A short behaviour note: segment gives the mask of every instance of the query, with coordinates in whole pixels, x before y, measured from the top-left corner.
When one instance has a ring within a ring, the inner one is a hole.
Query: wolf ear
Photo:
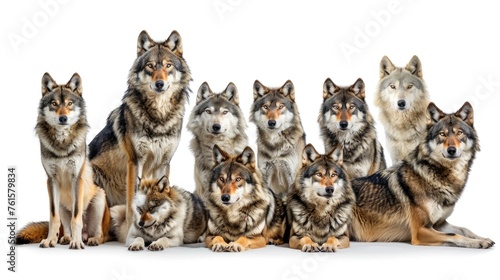
[[[285,83],[279,90],[283,95],[287,97],[292,101],[294,102],[295,100],[295,92],[293,83],[289,80],[288,79]]]
[[[428,106],[427,109],[427,125],[433,125],[438,122],[438,121],[444,117],[445,117],[445,113],[438,108],[432,101]]]
[[[81,78],[78,73],[74,73],[73,75],[66,85],[66,87],[71,89],[72,91],[81,96],[82,96],[82,82]]]
[[[175,29],[170,35],[166,41],[164,42],[164,46],[165,46],[169,49],[176,55],[180,57],[182,57],[183,52],[182,45],[182,40],[180,35]]]
[[[239,100],[238,91],[236,86],[234,83],[230,82],[225,89],[222,94],[224,96],[230,101],[236,105],[240,106],[239,105]]]
[[[360,78],[358,78],[354,84],[350,87],[350,90],[358,97],[363,100],[365,99],[365,86],[364,81]]]
[[[329,157],[340,166],[343,162],[343,148],[341,145],[337,145],[334,149],[327,154],[328,158]]]
[[[253,91],[254,101],[263,96],[268,92],[268,88],[266,87],[261,83],[257,80],[254,83],[253,87]]]
[[[45,95],[51,91],[56,87],[57,87],[57,84],[53,78],[47,73],[45,73],[42,78],[42,95],[43,97]]]
[[[156,45],[156,43],[149,35],[144,29],[139,35],[138,37],[137,46],[137,57],[141,56],[143,54],[149,50],[152,47]]]
[[[391,73],[396,68],[394,65],[387,56],[384,56],[381,61],[380,64],[380,78],[383,78]]]
[[[327,78],[324,83],[323,88],[323,101],[327,100],[329,98],[334,95],[335,92],[339,89],[337,85],[335,85],[333,81],[329,78]]]
[[[416,55],[414,55],[406,66],[405,69],[409,71],[411,74],[416,76],[420,78],[422,78],[422,67],[421,63],[419,59]]]
[[[196,104],[198,104],[202,101],[207,99],[212,96],[213,96],[213,93],[209,86],[207,82],[204,82],[200,87],[198,90],[196,102]]]
[[[213,148],[214,164],[216,165],[221,163],[222,162],[227,160],[231,156],[224,151],[216,144],[215,144]]]
[[[167,177],[164,175],[157,181],[156,186],[157,184],[160,188],[160,192],[164,192],[166,189],[167,193],[170,192],[170,186],[168,186],[167,181]]]
[[[474,120],[473,108],[469,102],[465,102],[463,106],[455,113],[455,115],[463,120],[468,124],[471,126],[473,126]]]
[[[302,165],[304,166],[313,163],[320,155],[316,150],[313,145],[309,143],[304,147],[302,157]]]
[[[246,166],[250,166],[251,168],[255,168],[255,154],[253,150],[248,146],[243,150],[243,151],[236,159],[236,161]]]

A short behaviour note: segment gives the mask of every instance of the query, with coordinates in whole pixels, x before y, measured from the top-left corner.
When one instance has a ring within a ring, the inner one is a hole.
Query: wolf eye
[[[236,182],[239,182],[243,179],[241,177],[237,177],[236,180]]]
[[[395,89],[396,88],[395,85],[391,84],[392,85],[389,85],[391,89]]]
[[[444,132],[440,132],[439,135],[439,136],[444,137],[446,136]]]
[[[205,113],[210,114],[211,114],[213,113],[209,110],[211,109],[207,109],[206,108]]]
[[[281,104],[280,106],[279,104],[279,109],[283,109],[285,106]]]
[[[71,102],[70,100],[68,103],[68,106],[72,106],[73,104],[72,100]]]
[[[457,135],[462,135],[463,133],[463,131],[459,130],[457,131]]]
[[[152,69],[154,67],[152,63],[147,63],[146,66],[147,68],[151,68]]]
[[[410,84],[407,86],[407,89],[411,89],[413,86],[414,85]]]
[[[226,110],[221,113],[224,115],[226,115],[228,112],[228,110]]]
[[[351,109],[351,110],[356,108],[356,106],[352,104],[348,107]]]
[[[166,66],[167,68],[171,68],[172,66],[172,64],[167,64]]]
[[[225,180],[223,177],[219,177],[219,182],[220,180],[223,184]]]
[[[141,208],[137,207],[137,212],[138,210],[139,214],[142,214],[143,212]]]
[[[333,178],[337,176],[337,174],[333,173],[331,175],[332,179]]]
[[[340,109],[339,105],[335,104],[332,106],[334,110],[339,110]]]
[[[266,110],[269,108],[268,105],[263,105],[262,108]]]
[[[149,212],[153,212],[155,210],[156,206],[151,206],[148,211]]]
[[[318,173],[315,173],[316,178],[317,177],[322,178],[323,175],[321,173],[317,172]]]

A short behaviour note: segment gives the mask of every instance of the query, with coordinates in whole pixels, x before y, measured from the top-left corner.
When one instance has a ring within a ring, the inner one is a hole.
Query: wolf
[[[421,62],[417,56],[413,56],[405,68],[395,66],[385,55],[380,62],[380,78],[375,96],[375,105],[379,108],[380,120],[385,130],[387,146],[393,165],[401,160],[415,148],[423,139],[426,129],[426,109],[430,99],[424,79],[423,79]]]
[[[40,141],[41,157],[42,164],[47,176],[47,187],[49,196],[50,222],[40,222],[28,224],[17,233],[16,244],[22,244],[40,242],[40,247],[45,248],[54,247],[58,242],[64,245],[69,244],[69,249],[84,249],[84,242],[89,246],[95,246],[108,241],[108,234],[110,217],[105,195],[105,191],[94,184],[92,170],[87,159],[87,152],[86,137],[89,127],[87,122],[85,101],[82,95],[82,80],[78,73],[74,74],[66,84],[59,84],[46,72],[42,78],[42,97],[39,103],[37,123],[35,129]]]
[[[166,175],[159,179],[144,179],[139,182],[133,201],[134,220],[130,228],[126,227],[126,205],[116,205],[111,208],[112,231],[115,236],[120,242],[125,243],[129,251],[136,251],[143,250],[147,244],[149,250],[156,251],[171,247],[175,247],[184,244],[198,243],[205,233],[207,226],[207,214],[203,202],[196,195],[176,186],[171,186],[167,185]]]
[[[473,125],[474,121],[472,106],[467,102],[455,113],[445,114],[432,101],[427,108],[427,128],[422,142],[400,162],[387,169],[366,177],[354,179],[351,183],[356,196],[356,205],[349,233],[350,238],[355,241],[410,242],[414,245],[449,246],[472,248],[489,248],[495,244],[492,240],[478,236],[467,228],[451,225],[447,221],[464,189],[475,157],[480,148],[478,137]]]
[[[347,234],[348,226],[351,221],[355,202],[355,198],[347,172],[343,169],[343,150],[340,145],[326,154],[319,154],[311,143],[304,148],[302,159],[302,165],[297,174],[290,197],[286,204],[287,210],[287,219],[290,226],[290,235],[289,244],[290,248],[299,249],[304,252],[316,252],[321,251],[336,252],[339,248],[349,248],[349,238]]]
[[[289,80],[279,88],[268,88],[256,80],[253,86],[253,94],[254,100],[251,106],[250,113],[250,121],[256,125],[257,129],[258,166],[262,173],[265,186],[269,187],[277,194],[286,194],[289,192],[297,171],[300,167],[301,163],[301,152],[305,146],[306,136],[302,124],[298,108],[295,102],[295,91],[293,83]]]
[[[229,83],[224,91],[220,93],[214,93],[210,88],[207,82],[204,82],[198,90],[196,104],[192,110],[187,124],[187,128],[193,135],[190,145],[191,150],[195,157],[194,175],[196,186],[196,192],[198,196],[203,196],[208,187],[208,182],[210,178],[210,173],[213,166],[213,146],[216,144],[225,151],[232,154],[241,153],[248,144],[248,138],[246,133],[247,125],[239,104],[239,100],[238,91],[234,83]]]
[[[120,204],[127,204],[127,225],[131,223],[129,217],[133,217],[132,204],[137,178],[161,178],[164,174],[167,179],[167,186],[170,170],[170,162],[179,144],[186,103],[189,97],[191,76],[190,70],[183,56],[182,40],[178,32],[174,30],[166,41],[160,42],[153,41],[146,31],[142,31],[139,35],[137,43],[137,56],[130,70],[128,80],[128,88],[122,99],[122,104],[109,114],[106,125],[89,144],[89,156],[94,174],[94,181],[106,190],[109,207]]]
[[[323,84],[323,102],[321,105],[318,120],[321,135],[324,145],[325,151],[331,151],[339,145],[343,146],[343,163],[342,165],[350,179],[367,176],[386,168],[386,164],[383,147],[378,140],[373,118],[365,100],[365,85],[362,79],[358,78],[352,86],[338,86],[328,77]]]
[[[255,155],[252,149],[247,146],[240,154],[230,155],[215,144],[213,150],[215,163],[210,176],[208,196],[204,199],[208,214],[208,228],[205,243],[208,248],[216,252],[226,251],[235,252],[241,252],[249,249],[260,248],[268,244],[278,245],[283,244],[286,219],[286,210],[283,198],[278,196],[269,188],[262,186],[262,176],[255,162]]]

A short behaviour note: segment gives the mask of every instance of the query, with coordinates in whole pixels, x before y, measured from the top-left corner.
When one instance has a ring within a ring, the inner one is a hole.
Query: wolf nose
[[[276,125],[276,121],[274,120],[269,120],[268,122],[268,126],[271,127],[275,127]]]
[[[155,83],[156,89],[160,90],[161,89],[163,88],[164,84],[165,83],[161,80],[157,80]]]
[[[145,223],[143,222],[145,221],[140,221],[139,224],[140,227],[143,227]]]
[[[59,118],[59,122],[62,123],[66,123],[68,118],[66,117],[68,116],[60,116]]]
[[[399,100],[397,103],[397,104],[399,108],[403,108],[407,105],[406,104],[405,100]]]
[[[326,187],[325,190],[327,194],[333,194],[334,190],[334,187],[332,186],[328,186],[330,187]]]
[[[348,127],[348,122],[346,121],[340,121],[340,123],[339,124],[342,129],[344,129]]]
[[[454,155],[456,154],[456,148],[454,147],[448,147],[447,150],[448,154],[453,156]]]
[[[221,127],[221,125],[219,124],[214,124],[212,127],[214,131],[220,131]]]
[[[221,200],[224,202],[229,202],[230,200],[230,195],[228,194],[224,194],[221,196]]]

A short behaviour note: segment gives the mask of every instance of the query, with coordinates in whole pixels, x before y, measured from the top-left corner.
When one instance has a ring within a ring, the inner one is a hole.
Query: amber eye
[[[229,112],[226,110],[221,113],[224,115],[225,115]]]
[[[317,172],[316,174],[315,172],[315,176],[319,178],[322,178],[323,175],[321,173]]]
[[[167,68],[171,68],[172,67],[172,63],[171,65],[170,63],[166,65]]]
[[[57,107],[58,106],[57,102],[53,101],[51,103],[52,106]]]
[[[411,89],[413,86],[414,85],[410,84],[407,86],[407,89]]]
[[[444,132],[440,132],[439,135],[439,136],[444,137],[446,136]]]
[[[279,109],[283,109],[285,106],[281,104],[280,106],[279,104]]]
[[[334,110],[339,110],[340,108],[340,106],[336,104],[335,104],[332,106]]]
[[[262,108],[266,110],[269,108],[268,105],[263,105]]]
[[[349,108],[351,109],[351,110],[356,108],[356,106],[352,104],[351,104]]]
[[[209,114],[213,114],[212,113],[210,109],[205,109],[205,113]]]
[[[390,87],[391,89],[395,89],[396,88],[395,85],[391,84]]]
[[[463,133],[463,131],[459,130],[458,129],[457,135],[462,135]]]
[[[146,67],[152,69],[154,67],[152,63],[147,63]]]
[[[223,177],[219,177],[219,182],[220,180],[223,184],[225,180]]]
[[[237,177],[236,180],[236,182],[239,182],[243,179],[241,177]]]
[[[70,100],[68,103],[68,106],[72,106],[73,104],[72,100],[71,102]]]
[[[337,174],[333,173],[331,175],[332,179],[333,178],[337,176]]]

